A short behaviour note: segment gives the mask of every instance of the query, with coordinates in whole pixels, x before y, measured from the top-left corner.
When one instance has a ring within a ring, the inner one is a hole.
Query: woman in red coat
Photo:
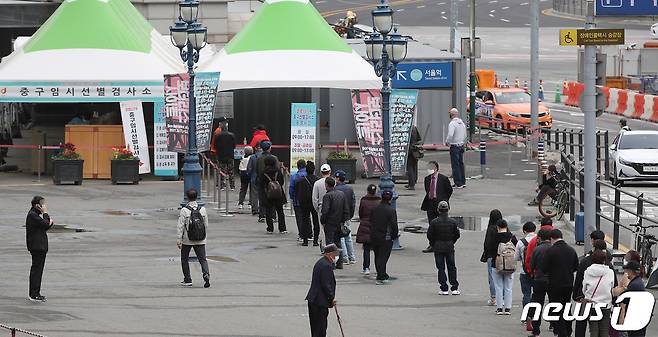
[[[253,148],[255,148],[260,145],[260,142],[266,140],[266,141],[270,141],[270,139],[266,132],[265,127],[261,124],[260,124],[256,126],[255,125],[252,138],[250,143],[248,144]]]
[[[359,208],[360,225],[357,232],[356,242],[363,244],[363,268],[362,273],[367,275],[370,274],[369,266],[370,268],[370,234],[371,230],[370,217],[373,209],[381,203],[381,198],[376,195],[377,188],[374,184],[370,184],[367,188],[367,194],[361,198]]]

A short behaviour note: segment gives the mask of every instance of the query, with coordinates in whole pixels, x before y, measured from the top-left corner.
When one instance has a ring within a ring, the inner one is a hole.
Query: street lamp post
[[[199,162],[199,158],[197,146],[196,127],[196,103],[194,91],[194,79],[195,77],[194,66],[199,60],[199,54],[201,49],[206,46],[207,32],[207,28],[197,21],[198,17],[199,1],[195,0],[182,0],[179,4],[179,16],[174,26],[170,26],[171,39],[173,44],[179,49],[181,58],[187,65],[189,77],[189,91],[188,95],[189,101],[188,136],[187,149],[182,170],[184,181],[183,201],[180,203],[183,207],[187,202],[187,197],[185,192],[192,188],[198,191],[198,197],[197,201],[202,205],[200,188],[202,167]]]

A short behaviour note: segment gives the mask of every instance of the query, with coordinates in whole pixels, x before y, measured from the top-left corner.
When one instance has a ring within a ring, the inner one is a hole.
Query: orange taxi
[[[531,123],[531,95],[524,90],[519,88],[494,88],[480,89],[476,94],[476,114],[479,118],[480,125],[491,126],[501,129],[512,130],[519,130],[530,127]],[[540,102],[539,105],[539,124],[540,128],[552,128],[552,117],[550,113],[550,109]]]

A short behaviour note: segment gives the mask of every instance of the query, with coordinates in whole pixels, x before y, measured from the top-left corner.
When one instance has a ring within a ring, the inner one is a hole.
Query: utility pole
[[[476,89],[476,73],[475,50],[476,42],[475,44],[476,32],[475,0],[471,0],[470,5],[470,27],[471,31],[470,42],[470,91],[469,111],[470,109],[469,118],[469,136],[470,142],[473,142],[473,137],[475,133],[475,111]]]
[[[530,9],[531,41],[531,82],[530,86],[531,102],[531,121],[532,135],[540,135],[538,114],[539,90],[539,72],[538,68],[539,62],[539,0],[531,0]],[[537,138],[533,138],[531,141],[531,153],[534,155],[537,151]]]
[[[457,20],[458,22],[458,9],[457,0],[451,0],[450,11],[450,47],[449,51],[453,53],[455,52],[456,44]]]
[[[596,217],[596,184],[597,174],[596,123],[596,46],[592,45],[586,45],[584,51],[584,89],[582,103],[582,110],[584,117],[584,212],[585,233],[589,233],[595,229]],[[595,29],[594,14],[594,1],[588,0],[587,14],[586,19],[585,30]],[[591,249],[589,240],[585,240],[585,253]]]

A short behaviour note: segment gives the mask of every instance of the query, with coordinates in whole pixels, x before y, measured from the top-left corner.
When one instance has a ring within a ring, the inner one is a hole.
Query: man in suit
[[[426,211],[429,223],[438,216],[438,206],[440,201],[446,201],[449,205],[449,200],[453,192],[453,189],[448,178],[440,173],[439,172],[439,164],[435,161],[429,161],[427,168],[428,175],[424,178],[424,185],[426,194],[421,206],[421,210]],[[432,242],[429,242],[429,246],[422,252],[429,253],[433,252]]]
[[[311,286],[306,297],[308,303],[309,317],[311,332],[311,337],[326,337],[328,309],[334,307],[336,303],[335,297],[336,283],[332,265],[338,260],[340,253],[340,249],[334,244],[330,244],[324,247],[323,257],[316,262],[313,269]]]
[[[46,297],[41,294],[41,283],[43,271],[45,264],[46,255],[48,250],[48,242],[47,231],[53,226],[53,222],[48,213],[48,210],[44,198],[40,196],[34,196],[31,202],[31,208],[27,214],[26,223],[26,238],[27,248],[32,257],[32,265],[30,270],[29,285],[29,300],[35,302],[46,302]]]

